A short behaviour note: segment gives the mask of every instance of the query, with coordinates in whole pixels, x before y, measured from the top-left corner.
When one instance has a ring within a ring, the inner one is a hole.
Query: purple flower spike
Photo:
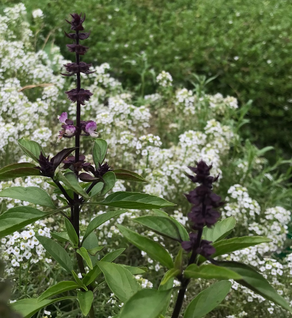
[[[94,121],[90,121],[86,124],[85,129],[85,133],[91,136],[92,137],[96,137],[99,135],[96,133],[97,125]]]

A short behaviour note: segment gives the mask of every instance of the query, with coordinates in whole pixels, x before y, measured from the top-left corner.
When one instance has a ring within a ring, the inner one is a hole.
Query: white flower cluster
[[[9,262],[12,266],[6,266],[5,270],[7,275],[10,276],[15,274],[15,268],[20,267],[23,269],[27,269],[30,264],[35,264],[43,260],[47,263],[51,263],[51,259],[45,257],[46,252],[42,245],[39,242],[36,237],[36,235],[50,237],[50,229],[45,221],[36,221],[33,225],[29,225],[25,227],[22,231],[16,232],[1,239],[1,243],[5,246],[5,248],[2,253],[3,260],[7,263]]]
[[[168,72],[162,71],[156,78],[157,83],[162,86],[165,87],[173,86],[172,85],[172,81],[173,81],[172,77]]]
[[[218,115],[224,115],[224,112],[228,111],[230,109],[237,109],[238,107],[238,102],[236,98],[229,96],[228,95],[225,99],[222,94],[218,93],[214,95],[207,95],[207,98],[209,101],[210,108]]]
[[[32,11],[32,15],[34,19],[41,18],[43,18],[43,11],[40,9],[36,9]]]

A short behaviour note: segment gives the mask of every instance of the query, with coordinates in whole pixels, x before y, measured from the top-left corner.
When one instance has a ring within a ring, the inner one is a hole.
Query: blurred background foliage
[[[86,29],[91,30],[92,35],[86,43],[90,48],[87,55],[87,61],[92,61],[95,65],[106,62],[111,65],[113,76],[119,79],[126,87],[141,93],[141,87],[137,85],[143,81],[143,92],[148,95],[155,91],[155,76],[162,70],[170,72],[176,85],[189,88],[193,87],[194,74],[216,78],[208,84],[208,93],[220,93],[237,97],[242,104],[252,100],[253,104],[248,114],[250,121],[244,131],[245,136],[260,146],[274,145],[282,156],[290,157],[292,144],[290,130],[292,118],[292,87],[291,83],[292,51],[291,25],[292,21],[292,2],[285,0],[262,0],[258,1],[248,0],[178,0],[174,1],[162,0],[77,0],[73,2],[68,0],[22,0],[29,13],[30,22],[33,26],[32,11],[39,8],[44,12],[44,23],[37,31],[36,50],[52,43],[59,45],[64,56],[71,60],[70,53],[65,50],[63,30],[67,28],[64,17],[70,13],[83,12],[87,14]],[[2,0],[2,7],[20,2],[16,0]]]

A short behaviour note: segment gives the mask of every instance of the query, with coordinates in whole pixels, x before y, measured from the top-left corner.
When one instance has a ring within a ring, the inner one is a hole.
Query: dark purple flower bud
[[[190,241],[183,241],[181,244],[182,248],[187,252],[191,252],[193,249],[196,243],[197,239],[197,233],[189,233],[189,235]]]
[[[97,177],[101,177],[106,173],[111,170],[110,167],[107,162],[103,164],[101,164],[103,165],[99,164],[99,167],[96,171],[95,169],[94,175]]]
[[[85,13],[82,18],[82,14],[72,13],[74,14],[70,14],[72,18],[72,20],[70,21],[66,20],[70,25],[71,23],[71,29],[76,31],[80,31],[84,30],[82,24],[85,20],[86,16],[85,17]]]
[[[63,160],[64,165],[64,169],[68,169],[68,168],[72,170],[77,173],[82,170],[84,165],[87,165],[87,163],[85,163],[85,156],[83,155],[79,155],[79,159],[76,163],[75,160],[75,156],[70,156]]]
[[[83,105],[85,105],[84,101],[88,101],[93,94],[88,90],[80,89],[79,91],[76,89],[72,89],[72,90],[65,92],[70,100],[73,102],[78,102]]]
[[[89,71],[89,69],[92,65],[93,64],[88,64],[84,62],[80,62],[79,64],[75,63],[69,63],[64,65],[66,69],[67,72],[69,72],[69,74],[63,74],[62,72],[62,75],[67,76],[71,76],[75,74],[76,73],[83,72],[81,73],[90,74],[95,72],[93,71]]]
[[[78,175],[78,177],[81,181],[88,182],[98,181],[100,179],[95,177],[94,177],[89,174],[85,173],[82,173]]]
[[[38,168],[39,168],[42,175],[45,176],[49,177],[53,177],[54,175],[55,170],[53,162],[50,159],[49,161],[49,157],[50,156],[46,157],[41,153],[39,157],[38,161],[40,165]]]
[[[40,169],[42,175],[50,177],[53,177],[56,169],[60,164],[63,160],[66,157],[73,151],[77,148],[67,148],[65,149],[64,149],[58,153],[50,160],[49,157],[50,156],[46,157],[41,153],[38,160],[40,166],[36,168]]]
[[[200,246],[197,250],[197,253],[203,256],[207,259],[216,252],[216,249],[211,245],[209,244],[213,243],[211,241],[203,240],[202,239]]]
[[[69,33],[69,34],[65,32],[65,34],[68,38],[76,40],[77,38],[81,40],[84,40],[88,38],[90,34],[90,32],[86,33],[78,33],[78,35],[75,33]]]
[[[218,220],[221,214],[210,206],[205,207],[204,211],[202,211],[202,207],[200,206],[193,206],[190,213],[188,215],[189,220],[193,223],[192,228],[196,229],[200,229],[204,227],[205,226],[210,227],[215,224]]]
[[[67,46],[70,52],[76,53],[80,55],[84,55],[87,52],[88,48],[88,47],[82,45],[76,44],[68,44],[65,46]]]

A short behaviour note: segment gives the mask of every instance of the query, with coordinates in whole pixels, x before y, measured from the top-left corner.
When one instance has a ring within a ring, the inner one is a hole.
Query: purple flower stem
[[[186,294],[187,287],[190,281],[190,279],[182,277],[181,280],[181,286],[178,295],[173,313],[171,318],[179,318],[180,312],[183,304],[184,298],[185,292]],[[197,254],[197,249],[200,247],[203,230],[204,229],[199,229],[197,238],[195,246],[193,248],[191,256],[189,260],[188,265],[195,263],[197,260],[198,252]],[[202,208],[204,211],[204,204]]]

